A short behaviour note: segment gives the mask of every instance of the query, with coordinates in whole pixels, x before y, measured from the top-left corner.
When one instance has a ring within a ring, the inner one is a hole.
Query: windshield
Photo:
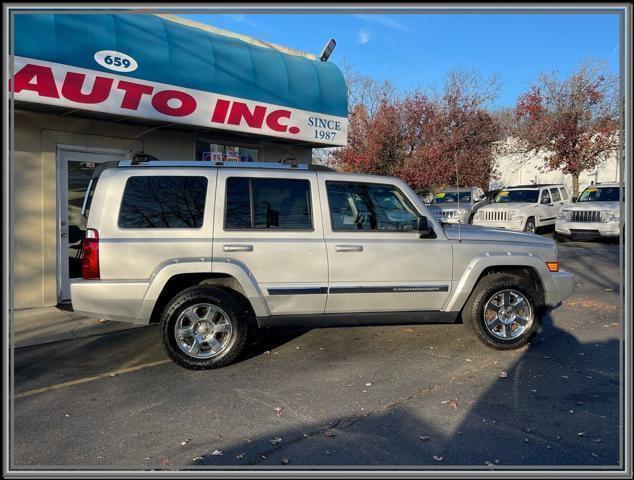
[[[441,192],[436,195],[431,203],[437,204],[442,203],[451,203],[460,202],[469,203],[471,199],[471,191],[452,191],[450,192]]]
[[[620,187],[605,187],[601,188],[593,187],[587,187],[582,193],[577,202],[581,202],[608,201],[615,202],[619,201]]]
[[[495,203],[537,203],[539,190],[534,190],[518,190],[500,191],[495,199]]]

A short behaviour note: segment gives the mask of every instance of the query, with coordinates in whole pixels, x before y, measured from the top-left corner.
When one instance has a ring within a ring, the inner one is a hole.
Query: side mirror
[[[577,197],[572,197],[572,202],[575,203],[577,202]]]
[[[420,234],[420,238],[422,238],[430,235],[432,232],[431,226],[429,225],[427,217],[423,216],[418,216],[417,219],[417,230]]]

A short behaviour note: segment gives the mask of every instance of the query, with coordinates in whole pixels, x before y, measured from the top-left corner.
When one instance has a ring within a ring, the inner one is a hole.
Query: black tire
[[[184,368],[196,370],[217,368],[225,366],[235,361],[242,351],[246,343],[250,324],[252,323],[252,314],[245,306],[245,302],[236,294],[229,290],[210,286],[195,286],[186,289],[177,294],[168,304],[161,315],[160,328],[163,346],[168,356],[176,363]],[[178,345],[176,337],[175,326],[180,315],[188,308],[199,303],[206,303],[218,307],[224,312],[231,325],[231,335],[225,348],[218,354],[209,358],[196,358],[185,353]]]
[[[534,217],[529,217],[525,223],[524,232],[536,234],[537,232],[537,228],[536,226]],[[531,227],[532,224],[532,229]]]
[[[467,330],[488,347],[500,350],[507,350],[518,349],[529,343],[538,330],[541,319],[541,308],[535,301],[540,295],[530,286],[531,282],[524,276],[506,273],[493,273],[483,277],[477,284],[462,310],[462,319]],[[529,327],[517,338],[505,340],[495,336],[486,329],[484,317],[484,309],[487,301],[499,291],[511,289],[519,292],[526,298],[532,309],[533,319]]]

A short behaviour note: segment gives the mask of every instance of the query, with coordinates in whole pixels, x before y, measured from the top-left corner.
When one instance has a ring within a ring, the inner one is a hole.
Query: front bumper
[[[556,307],[560,304],[574,292],[575,283],[575,279],[572,273],[565,271],[560,271],[558,272],[552,272],[552,285],[550,288],[546,288],[545,297],[546,306],[552,308]]]
[[[566,236],[581,235],[604,237],[618,237],[620,233],[620,226],[619,222],[568,222],[561,220],[557,220],[555,226],[555,230],[558,234]]]
[[[473,224],[474,225],[480,226],[488,228],[495,228],[509,230],[519,232],[524,232],[524,219],[515,220],[511,221],[493,221],[479,220],[474,217]]]

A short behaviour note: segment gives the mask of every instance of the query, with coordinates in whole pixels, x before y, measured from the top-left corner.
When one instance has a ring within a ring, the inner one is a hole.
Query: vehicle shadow
[[[443,394],[430,390],[419,391],[406,398],[381,407],[340,417],[325,415],[322,422],[294,424],[286,428],[272,429],[265,434],[211,449],[197,457],[185,469],[244,468],[361,468],[438,468],[457,467],[501,469],[517,466],[551,467],[560,466],[617,469],[622,454],[620,440],[620,382],[619,375],[620,341],[614,339],[597,343],[584,343],[560,327],[547,315],[537,336],[505,372],[495,371],[495,381],[485,390],[467,402],[469,388],[479,389],[482,379],[477,377],[469,387],[469,375],[459,382],[443,378]],[[453,409],[446,401],[455,396],[458,400]],[[492,355],[497,353],[482,346],[473,349],[484,349]]]

